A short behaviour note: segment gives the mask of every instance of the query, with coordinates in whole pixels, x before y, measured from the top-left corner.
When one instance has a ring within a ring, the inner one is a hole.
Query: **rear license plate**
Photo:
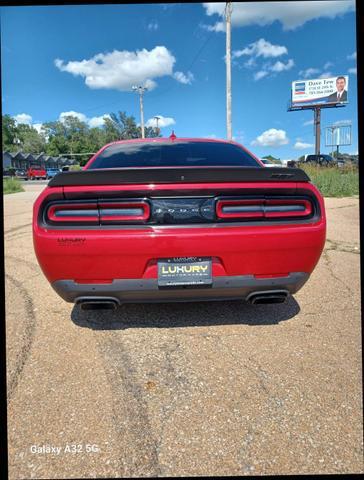
[[[158,259],[158,287],[170,287],[187,286],[212,285],[212,261],[210,257],[179,257],[175,258]]]

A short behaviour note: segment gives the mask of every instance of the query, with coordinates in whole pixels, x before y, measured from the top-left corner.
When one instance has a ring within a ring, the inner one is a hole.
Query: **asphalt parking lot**
[[[58,298],[39,269],[33,249],[31,229],[32,204],[44,185],[26,181],[25,192],[4,196],[8,413],[9,478],[73,478],[112,477],[361,473],[363,468],[360,272],[359,203],[358,198],[326,199],[328,223],[327,243],[319,264],[304,288],[285,304],[252,306],[241,302],[135,305],[126,305],[113,312],[84,312]]]

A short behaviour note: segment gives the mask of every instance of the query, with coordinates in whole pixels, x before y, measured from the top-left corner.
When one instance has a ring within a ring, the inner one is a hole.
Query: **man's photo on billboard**
[[[346,80],[344,76],[338,76],[336,80],[336,87],[337,91],[328,96],[326,99],[327,102],[333,102],[337,103],[342,102],[347,102],[347,90],[345,89],[346,85]]]

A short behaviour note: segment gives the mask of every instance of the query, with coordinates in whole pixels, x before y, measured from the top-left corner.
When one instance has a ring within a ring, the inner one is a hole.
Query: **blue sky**
[[[225,36],[222,12],[225,4],[188,4],[98,5],[19,7],[1,7],[2,103],[3,114],[8,113],[19,121],[31,123],[38,128],[41,123],[58,119],[66,112],[73,112],[93,126],[102,125],[104,115],[121,110],[140,119],[138,96],[130,90],[133,84],[148,85],[144,104],[146,121],[157,115],[161,116],[162,135],[168,136],[173,128],[178,137],[207,137],[226,138],[225,61]],[[271,154],[281,159],[296,158],[302,154],[314,152],[313,111],[286,112],[292,81],[323,76],[349,75],[349,104],[343,108],[322,109],[322,133],[321,152],[328,153],[331,148],[325,146],[325,127],[341,121],[352,122],[353,145],[341,148],[342,152],[357,153],[357,95],[355,3],[351,0],[329,2],[233,3],[232,32],[232,118],[233,138],[260,156]]]

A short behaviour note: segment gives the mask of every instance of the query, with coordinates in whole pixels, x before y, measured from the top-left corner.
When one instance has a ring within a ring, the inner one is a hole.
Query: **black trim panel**
[[[307,182],[310,180],[306,173],[301,169],[297,168],[274,167],[270,168],[258,167],[226,167],[154,167],[132,168],[84,170],[75,172],[71,171],[61,173],[52,178],[48,185],[49,187],[70,186],[105,185],[130,184],[169,183],[242,182]]]
[[[173,302],[238,299],[246,298],[249,294],[268,290],[272,292],[284,290],[292,294],[296,293],[309,279],[309,273],[303,272],[290,272],[287,277],[257,278],[251,275],[213,277],[212,288],[190,288],[183,287],[176,289],[159,289],[157,279],[114,279],[111,284],[79,284],[70,279],[55,281],[51,284],[53,288],[65,301],[73,303],[81,300],[106,299],[115,299],[120,303],[131,303]]]

